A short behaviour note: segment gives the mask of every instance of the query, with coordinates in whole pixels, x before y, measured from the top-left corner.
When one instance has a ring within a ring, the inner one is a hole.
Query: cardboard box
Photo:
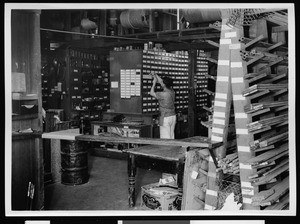
[[[141,187],[141,208],[143,209],[156,210],[179,210],[178,208],[181,203],[181,200],[179,200],[179,194],[178,190],[170,187],[161,187],[160,188],[159,183],[155,183],[151,184],[145,185]]]

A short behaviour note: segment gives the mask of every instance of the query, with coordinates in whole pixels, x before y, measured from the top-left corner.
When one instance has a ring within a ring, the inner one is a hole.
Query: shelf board
[[[32,114],[18,115],[12,115],[12,119],[13,121],[18,120],[23,120],[34,119],[38,118],[38,113],[34,113],[36,114]]]
[[[12,139],[15,140],[29,139],[34,138],[41,138],[42,134],[41,132],[37,132],[25,133],[21,133],[13,132],[12,135]]]

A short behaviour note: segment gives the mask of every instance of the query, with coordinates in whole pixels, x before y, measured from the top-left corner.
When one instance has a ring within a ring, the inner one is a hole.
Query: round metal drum
[[[88,155],[86,147],[83,146],[82,142],[73,141],[65,140],[61,140],[61,176],[61,181],[63,184],[72,185],[76,185],[83,184],[87,182],[88,182],[89,177],[88,172]]]
[[[83,167],[79,168],[67,169],[62,169],[61,182],[62,184],[69,185],[78,185],[82,184],[87,183],[89,179],[88,168],[89,167]]]

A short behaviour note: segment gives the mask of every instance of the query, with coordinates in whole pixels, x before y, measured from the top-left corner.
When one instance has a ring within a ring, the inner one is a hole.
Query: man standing
[[[150,72],[153,78],[153,83],[150,91],[150,95],[154,97],[158,100],[159,104],[160,116],[159,122],[160,130],[160,138],[170,139],[174,139],[174,133],[176,122],[175,104],[174,106],[175,99],[175,93],[173,89],[171,88],[173,83],[172,79],[168,77],[161,78],[156,74],[154,72]],[[160,84],[163,90],[162,92],[155,92],[154,90],[157,82]]]

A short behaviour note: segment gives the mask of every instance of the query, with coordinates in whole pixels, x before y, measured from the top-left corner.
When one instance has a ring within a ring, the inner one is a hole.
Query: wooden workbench
[[[138,137],[140,138],[130,137],[131,138],[114,136],[82,135],[77,135],[74,139],[81,141],[103,142],[124,143],[143,144],[160,145],[171,146],[169,145],[176,146],[187,147],[191,147],[208,148],[213,147],[215,146],[211,144],[209,139],[205,137],[196,136],[194,137],[183,139],[166,139],[150,138]]]
[[[210,154],[209,148],[216,147],[219,145],[212,145],[209,139],[205,137],[197,136],[184,139],[167,139],[145,138],[136,138],[132,137],[130,138],[114,136],[107,136],[85,135],[79,134],[79,129],[71,129],[67,130],[59,131],[42,134],[42,138],[52,139],[53,141],[62,140],[96,142],[129,143],[145,145],[137,148],[129,148],[124,151],[128,154],[128,166],[129,188],[129,206],[132,207],[135,205],[135,185],[136,165],[135,160],[136,156],[142,156],[155,159],[171,161],[176,163],[176,168],[173,172],[178,175],[178,189],[181,194],[180,199],[181,202],[183,187],[184,164],[186,153],[189,149],[195,148],[200,149],[199,152],[204,158],[208,158]],[[56,166],[60,165],[61,160],[59,155],[60,149],[58,141],[53,153],[55,162],[55,170],[59,172],[60,168]],[[180,209],[180,204],[178,208]]]
[[[176,164],[176,169],[168,171],[177,174],[177,180],[179,196],[178,201],[177,209],[179,210],[181,209],[181,205],[183,190],[183,184],[184,166],[185,154],[186,150],[181,146],[151,145],[147,145],[143,146],[126,150],[128,154],[128,167],[129,189],[129,206],[134,207],[136,199],[135,198],[135,187],[136,171],[137,167],[135,161],[137,156],[142,156],[148,158],[152,158],[160,160],[165,160],[177,163]]]

